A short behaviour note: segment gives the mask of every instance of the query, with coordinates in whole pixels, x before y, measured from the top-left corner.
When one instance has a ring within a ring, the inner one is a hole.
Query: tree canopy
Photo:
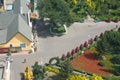
[[[38,3],[38,7],[37,7],[39,11],[40,18],[43,18],[41,19],[45,18],[49,18],[51,22],[52,23],[58,24],[56,23],[62,24],[66,24],[64,23],[69,24],[73,21],[72,20],[71,17],[69,13],[70,13],[70,9],[67,4],[64,0],[39,0]]]
[[[107,20],[110,16],[110,18],[115,19],[117,17],[119,19],[120,19],[119,14],[120,16],[120,0],[38,0],[38,3],[37,8],[39,12],[40,17],[41,19],[45,18],[49,18],[52,23],[67,24],[69,24],[73,22],[78,21],[85,19],[87,14],[91,15],[93,18],[97,18],[96,17],[101,20]]]
[[[97,50],[101,53],[110,53],[108,52],[112,53],[116,53],[115,54],[119,53],[120,55],[120,32],[116,31],[109,31],[105,32],[105,33],[100,39],[97,43]]]

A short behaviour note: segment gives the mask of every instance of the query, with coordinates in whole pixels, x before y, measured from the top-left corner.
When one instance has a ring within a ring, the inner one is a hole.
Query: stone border
[[[65,29],[65,32],[61,33],[55,33],[51,31],[51,27],[50,29],[50,33],[56,35],[63,35],[67,34],[67,29],[66,25],[63,25]]]

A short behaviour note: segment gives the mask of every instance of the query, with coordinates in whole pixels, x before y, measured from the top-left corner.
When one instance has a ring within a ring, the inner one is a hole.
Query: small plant
[[[60,59],[58,57],[54,57],[49,60],[49,64],[54,65],[56,65],[60,63]]]
[[[88,42],[86,41],[85,40],[84,47],[87,47],[88,46]]]
[[[79,50],[79,47],[76,47],[75,50],[76,54]]]
[[[102,32],[99,37],[99,38],[103,37],[104,34]]]
[[[71,54],[70,52],[67,52],[67,56],[68,58],[72,55]]]
[[[98,40],[98,36],[96,35],[94,39],[94,41],[97,41]]]
[[[63,60],[67,59],[66,58],[66,55],[64,53],[61,58]]]
[[[105,62],[104,61],[100,61],[98,64],[101,66],[105,66]]]
[[[114,21],[114,22],[118,23],[117,22],[120,20],[116,17]]]
[[[72,49],[71,54],[72,55],[76,52],[74,51],[76,50]]]
[[[83,45],[82,43],[79,48],[79,50],[82,50],[84,46]]]

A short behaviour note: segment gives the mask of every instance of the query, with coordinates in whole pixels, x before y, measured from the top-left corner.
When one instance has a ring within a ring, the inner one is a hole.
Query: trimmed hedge
[[[54,57],[49,60],[49,64],[54,65],[56,65],[60,63],[60,59],[58,57]],[[54,64],[53,61],[56,61]]]

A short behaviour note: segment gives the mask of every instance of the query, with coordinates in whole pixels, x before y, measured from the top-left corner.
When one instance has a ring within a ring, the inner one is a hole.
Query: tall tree
[[[105,33],[104,36],[100,37],[102,38],[97,42],[97,48],[99,52],[104,53],[109,53],[107,52],[116,53],[120,53],[119,50],[120,52],[120,32],[116,31],[109,31]]]
[[[40,17],[41,19],[45,18],[49,18],[51,22],[52,23],[57,24],[58,23],[63,25],[64,24],[68,24],[72,23],[72,20],[70,14],[69,15],[70,10],[67,4],[64,0],[39,0],[38,3],[38,7],[37,7],[39,11]]]

